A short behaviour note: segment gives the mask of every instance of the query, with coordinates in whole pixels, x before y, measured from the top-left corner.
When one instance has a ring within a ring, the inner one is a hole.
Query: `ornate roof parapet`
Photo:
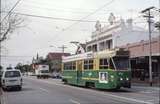
[[[95,27],[96,29],[93,33],[92,31],[92,35],[91,38],[94,39],[96,38],[102,34],[105,34],[103,33],[108,34],[112,33],[112,31],[116,31],[120,29],[121,27],[125,27],[125,24],[123,19],[118,20],[118,18],[117,20],[113,13],[110,13],[110,15],[108,19],[109,24],[104,26],[105,27],[102,27],[100,21],[99,20],[97,21]]]
[[[126,20],[127,24],[127,28],[129,29],[133,29],[133,19],[128,19]]]
[[[101,31],[101,25],[99,20],[98,19],[95,26],[96,30],[97,31]]]
[[[110,15],[108,19],[108,20],[111,26],[112,25],[115,23],[116,19],[116,18],[113,13],[110,13]]]

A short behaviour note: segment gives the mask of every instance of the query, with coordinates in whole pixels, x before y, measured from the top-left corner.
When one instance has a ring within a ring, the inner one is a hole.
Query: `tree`
[[[1,42],[5,41],[8,37],[9,34],[12,33],[17,29],[23,27],[22,23],[24,22],[24,19],[17,14],[15,13],[10,13],[6,18],[2,19],[2,22],[0,23],[1,27],[0,39],[0,43]]]

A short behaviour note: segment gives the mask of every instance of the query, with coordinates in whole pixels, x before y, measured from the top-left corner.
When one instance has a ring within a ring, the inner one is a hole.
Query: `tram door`
[[[82,76],[82,60],[79,60],[77,63],[77,84],[81,84],[80,83]]]

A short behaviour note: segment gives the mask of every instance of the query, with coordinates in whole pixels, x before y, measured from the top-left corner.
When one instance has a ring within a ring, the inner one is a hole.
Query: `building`
[[[49,55],[46,56],[46,61],[49,66],[50,70],[50,72],[60,72],[61,70],[61,69],[62,56],[68,56],[71,54],[69,53],[59,53],[55,52],[51,52],[47,54]]]
[[[92,31],[91,41],[87,42],[86,47],[86,51],[100,51],[106,49],[110,49],[122,46],[133,43],[138,42],[144,40],[148,40],[148,30],[146,30],[140,27],[133,25],[133,20],[131,19],[126,20],[126,21],[122,19],[117,20],[119,19],[116,19],[108,21],[111,23],[108,25],[106,25],[103,27],[102,28],[99,21],[97,21],[95,28],[96,26],[96,30],[93,33]],[[152,32],[152,37],[156,37],[158,34],[158,32]],[[97,25],[100,25],[98,28]],[[110,16],[114,16],[113,14]]]
[[[142,41],[130,44],[127,44],[127,45],[122,48],[124,48],[128,49],[130,52],[131,65],[132,71],[132,78],[137,79],[140,81],[144,81],[149,82],[148,77],[149,79],[149,41],[143,41],[142,39]],[[152,38],[151,45],[152,49],[151,53],[152,51],[152,74],[154,81],[153,79],[153,83],[158,83],[158,76],[160,73],[160,42],[157,36],[156,38]]]
[[[130,54],[131,62],[132,73],[133,78],[140,79],[141,81],[142,72],[144,75],[144,77],[148,78],[149,76],[149,57],[149,39],[148,30],[135,25],[133,25],[133,20],[131,19],[126,20],[126,21],[121,18],[122,19],[116,19],[112,12],[108,19],[110,24],[102,27],[99,21],[98,20],[95,26],[96,29],[93,33],[92,31],[91,41],[90,41],[86,43],[86,47],[84,48],[81,46],[80,45],[77,51],[81,52],[87,52],[91,51],[95,52],[109,49],[108,50],[116,48],[125,48],[130,51],[131,55]],[[153,77],[157,78],[158,76],[158,70],[160,70],[160,43],[157,37],[158,37],[158,31],[152,31],[152,59]],[[154,26],[152,23],[152,28],[153,30]]]

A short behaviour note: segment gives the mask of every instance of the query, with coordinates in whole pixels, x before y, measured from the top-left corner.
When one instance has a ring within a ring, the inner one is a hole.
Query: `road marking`
[[[49,91],[48,90],[43,88],[39,88],[39,89],[48,93]]]
[[[150,89],[153,90],[160,91],[160,88],[156,87],[150,87],[146,86],[148,87],[137,86],[133,85],[132,88],[145,88],[146,90]]]
[[[4,92],[1,88],[0,90],[2,91],[2,93],[1,97],[2,95],[1,100],[1,104],[6,104],[6,100],[4,96]]]
[[[155,104],[151,102],[141,101],[143,100],[138,100],[133,98],[129,98],[127,97],[121,96],[110,94],[105,93],[103,92],[99,92],[89,89],[85,89],[77,87],[70,86],[66,85],[59,84],[52,82],[45,81],[43,80],[39,80],[31,78],[29,78],[29,79],[41,82],[50,84],[55,85],[66,87],[67,87],[80,90],[87,91],[94,93],[102,94],[106,96],[113,97],[119,99],[126,100],[127,101],[131,101],[144,104]]]
[[[70,99],[70,103],[71,102],[75,104],[81,104],[79,102],[72,99]]]

